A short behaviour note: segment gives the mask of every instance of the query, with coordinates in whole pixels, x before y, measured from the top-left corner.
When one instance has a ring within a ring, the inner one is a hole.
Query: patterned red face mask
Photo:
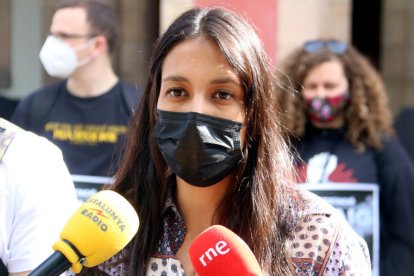
[[[326,123],[331,122],[337,117],[347,104],[349,98],[349,94],[350,93],[346,92],[342,94],[335,97],[331,97],[325,98],[315,97],[311,99],[306,100],[306,104],[308,117],[312,122],[321,122]]]

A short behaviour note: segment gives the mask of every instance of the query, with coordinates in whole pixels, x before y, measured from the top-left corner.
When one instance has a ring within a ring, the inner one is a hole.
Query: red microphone
[[[259,265],[254,255],[246,243],[238,236],[235,233],[221,225],[214,225],[204,231],[194,240],[189,249],[191,261],[195,270],[200,276],[223,275],[229,276],[252,275],[262,276],[263,274]]]

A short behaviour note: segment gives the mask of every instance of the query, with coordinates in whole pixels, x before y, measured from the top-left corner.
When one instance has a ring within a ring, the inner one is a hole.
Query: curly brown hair
[[[367,58],[360,53],[351,45],[347,45],[343,53],[335,53],[331,50],[325,47],[315,51],[309,52],[305,50],[304,44],[303,46],[295,50],[283,61],[280,68],[277,73],[279,82],[278,95],[283,112],[282,121],[287,130],[290,137],[303,137],[305,133],[305,128],[307,124],[306,107],[302,96],[303,82],[308,73],[315,67],[327,61],[338,60],[343,66],[346,77],[349,83],[349,87],[350,99],[345,112],[345,117],[347,128],[346,133],[346,137],[358,150],[364,150],[366,145],[379,149],[382,147],[381,137],[384,135],[391,135],[393,132],[392,121],[392,114],[389,108],[387,94],[382,80],[375,68],[371,65]],[[320,40],[321,43],[331,42],[336,40]]]

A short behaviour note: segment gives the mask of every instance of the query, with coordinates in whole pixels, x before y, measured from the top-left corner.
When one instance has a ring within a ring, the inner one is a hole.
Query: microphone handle
[[[58,251],[55,251],[55,252],[36,268],[36,269],[29,273],[29,276],[56,276],[60,275],[64,272],[72,266],[70,265],[72,265],[62,253]]]

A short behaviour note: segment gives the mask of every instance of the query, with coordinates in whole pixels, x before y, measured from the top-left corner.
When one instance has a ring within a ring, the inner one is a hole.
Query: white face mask
[[[77,46],[73,48],[63,41],[51,35],[46,39],[46,40],[39,54],[39,57],[45,69],[49,75],[53,77],[66,78],[70,76],[74,72],[76,68],[85,65],[90,62],[92,58],[88,57],[80,61],[77,60],[76,51],[86,47],[93,39],[88,40],[88,41]]]

